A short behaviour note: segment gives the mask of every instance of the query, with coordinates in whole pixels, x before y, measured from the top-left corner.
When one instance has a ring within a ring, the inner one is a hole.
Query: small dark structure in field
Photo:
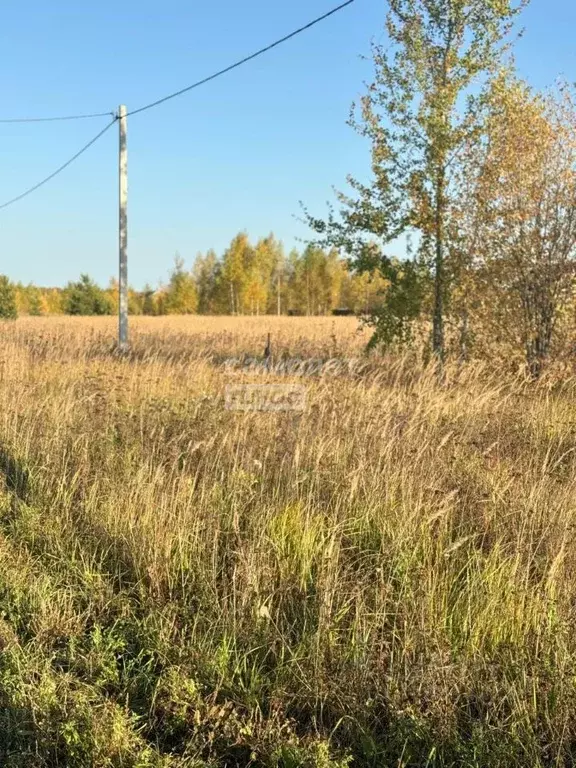
[[[271,335],[272,334],[268,333],[267,338],[267,342],[266,346],[264,350],[264,365],[267,370],[271,370],[270,369],[272,362],[272,354]]]
[[[300,310],[294,309],[289,309],[288,312],[288,316],[292,317],[295,316],[302,316],[303,314],[304,313]]]
[[[332,310],[332,315],[335,316],[351,316],[355,315],[355,314],[354,310],[346,308],[337,308]]]
[[[272,354],[271,339],[271,335],[272,334],[268,333],[267,338],[267,343],[264,352],[264,356],[265,360],[270,358]]]

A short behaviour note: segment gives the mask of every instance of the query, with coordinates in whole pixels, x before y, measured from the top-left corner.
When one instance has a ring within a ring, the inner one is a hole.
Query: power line
[[[128,112],[127,116],[134,115],[152,108],[194,89],[231,71],[256,58],[291,39],[321,22],[335,14],[344,8],[352,4],[354,0],[347,1],[282,38],[235,63],[193,84],[144,106]],[[0,118],[0,124],[15,124],[81,120],[115,116],[115,112],[99,112],[86,114],[45,117],[11,118]]]
[[[53,179],[63,171],[82,155],[106,133],[117,120],[116,116],[111,122],[66,162],[55,171],[38,183],[21,194],[11,199],[0,205],[1,210],[15,203],[29,195]]]
[[[126,116],[134,115],[150,109],[190,91],[223,75],[262,55],[325,20],[353,3],[356,0],[348,0],[305,25],[265,47],[221,70],[176,92],[129,112]],[[111,112],[55,117],[23,118],[0,119],[0,123],[12,123],[43,122],[87,119],[108,116],[112,116],[113,120],[89,142],[65,163],[51,174],[38,183],[21,194],[0,205],[1,210],[15,203],[31,194],[57,176],[83,154],[106,133],[113,124],[118,120],[118,116]]]
[[[146,105],[126,113],[128,117],[150,109],[179,96],[213,80],[231,71],[256,58],[291,39],[321,22],[348,6],[352,4],[355,0],[349,0],[336,7],[302,27],[267,46],[231,65],[195,83]]]
[[[0,119],[0,124],[23,123],[36,123],[43,122],[66,121],[81,120],[105,117],[114,116],[115,112],[101,112],[103,113],[98,113],[75,115],[66,116],[44,117],[20,118],[9,118]]]

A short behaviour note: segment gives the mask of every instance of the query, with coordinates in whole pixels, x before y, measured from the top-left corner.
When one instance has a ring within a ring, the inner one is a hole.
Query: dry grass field
[[[114,320],[31,318],[0,325],[0,765],[6,768],[278,767],[571,766],[576,762],[576,382],[533,384],[477,366],[449,369],[442,385],[414,359],[374,358],[364,365],[312,366],[305,373],[227,364],[230,358],[261,356],[270,331],[274,359],[360,359],[368,332],[358,333],[355,318],[195,318],[133,320],[131,353],[123,357],[113,354]],[[289,382],[306,387],[305,411],[230,411],[224,406],[227,385]]]

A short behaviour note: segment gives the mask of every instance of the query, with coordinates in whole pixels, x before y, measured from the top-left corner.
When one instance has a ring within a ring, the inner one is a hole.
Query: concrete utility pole
[[[121,105],[118,111],[119,133],[119,328],[118,345],[120,351],[126,351],[128,347],[128,277],[127,244],[128,238],[127,215],[128,178],[127,173],[127,127],[126,106]]]

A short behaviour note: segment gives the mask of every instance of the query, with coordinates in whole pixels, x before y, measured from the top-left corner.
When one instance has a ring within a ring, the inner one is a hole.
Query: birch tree
[[[340,211],[323,220],[308,216],[309,223],[325,242],[346,250],[358,271],[370,271],[377,267],[395,288],[388,306],[384,305],[384,324],[376,316],[374,323],[386,342],[389,338],[390,320],[395,312],[399,335],[406,336],[406,325],[417,317],[417,307],[426,307],[426,290],[431,314],[433,352],[442,361],[445,347],[444,319],[449,304],[452,273],[450,244],[454,198],[453,175],[461,150],[472,137],[482,134],[479,105],[486,81],[499,62],[515,18],[527,0],[390,0],[386,25],[390,46],[374,45],[375,77],[351,118],[351,125],[371,142],[372,181],[366,184],[349,176],[352,192],[339,194]],[[406,232],[416,232],[418,268],[399,264],[386,255],[386,247]],[[413,295],[412,302],[398,301],[398,297]]]

